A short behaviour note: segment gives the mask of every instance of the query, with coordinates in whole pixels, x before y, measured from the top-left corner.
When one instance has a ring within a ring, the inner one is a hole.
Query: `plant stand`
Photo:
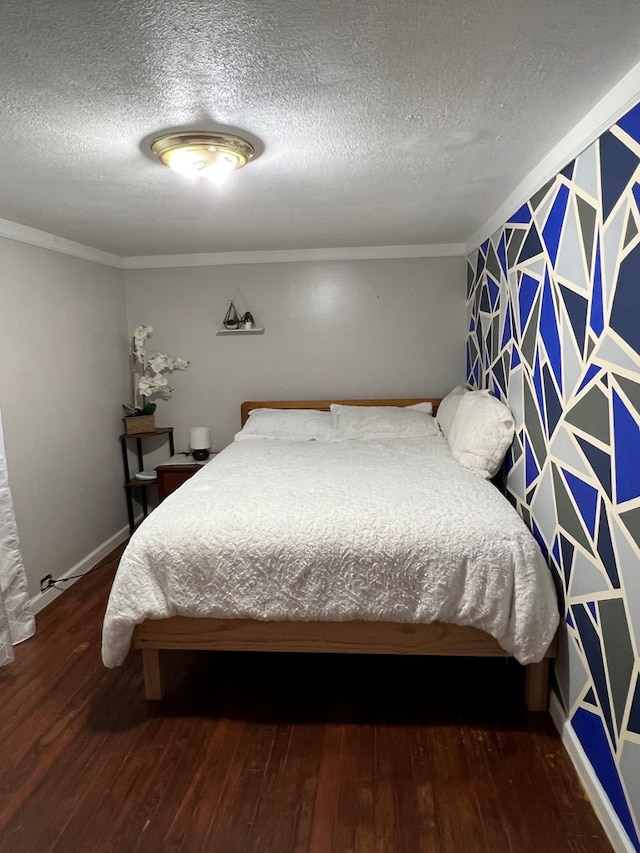
[[[135,439],[138,465],[138,472],[144,470],[143,439],[155,436],[165,436],[169,441],[170,454],[173,458],[175,453],[174,446],[173,427],[160,427],[152,431],[136,433],[125,432],[120,436],[125,480],[124,486],[125,490],[130,533],[134,533],[135,525],[133,502],[133,491],[137,490],[140,495],[144,518],[148,515],[147,489],[151,486],[156,487],[156,480],[143,480],[131,476],[129,467],[128,452],[128,439]],[[126,420],[136,420],[137,418],[123,419]]]

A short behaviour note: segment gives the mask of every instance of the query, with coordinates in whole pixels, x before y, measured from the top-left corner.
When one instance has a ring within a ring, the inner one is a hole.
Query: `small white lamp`
[[[190,447],[192,451],[193,458],[197,461],[203,461],[209,458],[211,443],[211,430],[207,427],[196,427],[190,429]]]

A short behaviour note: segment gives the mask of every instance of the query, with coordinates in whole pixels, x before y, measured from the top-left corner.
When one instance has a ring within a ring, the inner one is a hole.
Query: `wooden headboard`
[[[431,402],[433,406],[433,413],[435,414],[442,397],[421,397],[419,398],[366,399],[345,400],[341,399],[323,400],[306,400],[246,401],[241,404],[241,423],[243,427],[251,411],[260,408],[285,409],[312,409],[324,411],[329,411],[332,403],[344,405],[365,406],[407,406],[425,402]]]

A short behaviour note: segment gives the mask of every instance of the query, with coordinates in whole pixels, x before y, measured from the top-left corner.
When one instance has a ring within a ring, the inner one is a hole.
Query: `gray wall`
[[[174,399],[159,403],[157,422],[176,426],[176,449],[187,449],[189,426],[210,425],[216,449],[229,443],[240,426],[239,405],[245,399],[333,396],[355,397],[442,394],[464,379],[465,310],[464,258],[450,258],[271,264],[123,271],[7,239],[0,239],[0,398],[10,479],[30,594],[38,597],[40,578],[49,573],[60,576],[106,544],[127,524],[120,453],[121,403],[128,399],[128,336],[141,322],[155,326],[150,349],[178,354],[192,361],[189,369],[172,377]],[[267,329],[262,336],[216,336],[231,298]],[[149,459],[149,468],[169,453],[163,444]]]
[[[465,262],[463,258],[429,258],[423,259],[288,263],[139,270],[125,272],[127,310],[130,332],[141,323],[155,326],[148,351],[168,352],[191,360],[189,369],[170,378],[175,391],[172,400],[158,403],[157,424],[176,426],[176,450],[187,449],[189,426],[211,426],[213,445],[219,449],[229,443],[240,426],[240,402],[251,399],[440,395],[465,378]],[[250,310],[266,333],[258,336],[216,336],[232,298],[240,311]]]
[[[0,237],[0,408],[3,418],[8,469],[22,551],[31,595],[39,593],[39,579],[48,573],[59,576],[87,556],[127,522],[122,487],[122,468],[117,437],[122,430],[120,406],[127,387],[127,338],[123,276],[121,271]]]

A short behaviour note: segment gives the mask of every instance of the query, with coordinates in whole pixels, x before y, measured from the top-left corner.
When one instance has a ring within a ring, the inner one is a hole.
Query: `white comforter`
[[[534,538],[513,508],[492,484],[466,472],[451,458],[446,441],[440,437],[414,439],[358,440],[335,442],[244,441],[232,444],[153,511],[133,535],[123,556],[110,595],[103,628],[103,661],[108,668],[121,664],[127,653],[135,623],[176,615],[286,620],[430,622],[440,621],[482,628],[523,664],[541,660],[558,626],[557,598],[549,570]]]

